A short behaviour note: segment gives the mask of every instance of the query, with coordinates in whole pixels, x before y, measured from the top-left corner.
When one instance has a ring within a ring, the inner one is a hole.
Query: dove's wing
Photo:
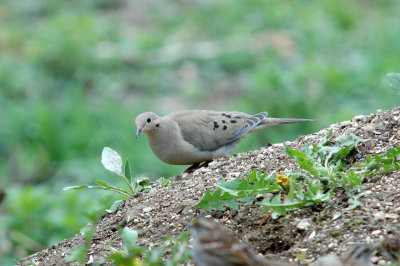
[[[167,116],[170,119],[176,122],[181,132],[183,139],[197,148],[202,151],[214,151],[237,140],[251,131],[267,116],[267,112],[263,112],[255,115],[250,115],[239,112],[221,112],[201,110],[190,110],[186,111],[173,113]]]

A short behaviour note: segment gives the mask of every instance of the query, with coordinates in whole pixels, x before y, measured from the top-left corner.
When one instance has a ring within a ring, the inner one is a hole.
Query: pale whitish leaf
[[[108,170],[120,176],[123,176],[123,163],[122,159],[119,154],[115,151],[108,147],[104,147],[102,153],[102,159],[101,161],[104,167]]]

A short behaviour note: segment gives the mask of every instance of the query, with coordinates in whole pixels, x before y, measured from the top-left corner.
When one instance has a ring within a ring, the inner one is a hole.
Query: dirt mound
[[[200,215],[212,218],[219,223],[233,232],[235,236],[247,242],[253,248],[267,257],[294,260],[299,253],[306,252],[306,262],[311,262],[323,255],[333,252],[341,255],[357,242],[377,242],[390,231],[400,232],[400,177],[399,171],[366,179],[364,185],[366,193],[361,199],[361,206],[353,210],[348,209],[347,197],[343,189],[335,189],[333,200],[298,210],[276,220],[268,219],[263,227],[259,228],[258,224],[266,216],[261,206],[242,204],[239,211],[232,210],[207,212],[203,210],[194,208],[204,194],[207,188],[215,189],[215,184],[223,179],[229,180],[240,175],[246,176],[254,169],[259,169],[264,172],[284,172],[297,167],[292,159],[287,156],[284,151],[285,146],[300,150],[305,143],[316,143],[332,129],[334,137],[351,133],[369,141],[360,143],[354,157],[354,161],[363,161],[367,156],[375,153],[382,154],[400,144],[400,107],[384,112],[379,111],[367,116],[359,115],[348,121],[333,125],[316,133],[300,137],[295,142],[287,142],[213,161],[208,167],[199,170],[192,174],[174,176],[171,185],[154,184],[152,188],[126,200],[115,213],[104,215],[99,222],[89,254],[95,261],[106,257],[110,251],[104,247],[108,245],[118,248],[122,246],[118,228],[127,226],[139,233],[138,244],[153,247],[158,245],[163,238],[169,234],[176,235],[180,234],[191,219]],[[34,261],[42,265],[68,265],[63,259],[68,255],[64,250],[76,247],[84,242],[83,236],[77,235],[47,249],[22,259],[19,265]],[[372,257],[373,263],[379,263],[379,257]],[[300,227],[299,222],[308,225]]]

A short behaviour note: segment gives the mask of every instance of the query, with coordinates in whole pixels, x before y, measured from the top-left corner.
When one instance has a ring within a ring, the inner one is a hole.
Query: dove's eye
[[[147,118],[147,123],[150,123],[151,122],[151,118],[149,118],[151,117]]]

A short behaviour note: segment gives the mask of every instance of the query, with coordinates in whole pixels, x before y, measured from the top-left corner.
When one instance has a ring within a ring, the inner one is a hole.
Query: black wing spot
[[[231,115],[223,113],[222,112],[222,116],[224,116],[230,119],[231,117]]]
[[[224,124],[223,130],[226,130],[227,128],[226,124],[225,126]]]
[[[216,121],[212,122],[214,123],[214,130],[219,127],[219,125]]]
[[[227,122],[225,120],[221,120],[223,121],[221,122],[225,124]]]
[[[230,120],[231,123],[237,123],[237,121],[235,120]]]
[[[238,119],[242,119],[241,118],[240,116],[236,116],[232,118]]]

